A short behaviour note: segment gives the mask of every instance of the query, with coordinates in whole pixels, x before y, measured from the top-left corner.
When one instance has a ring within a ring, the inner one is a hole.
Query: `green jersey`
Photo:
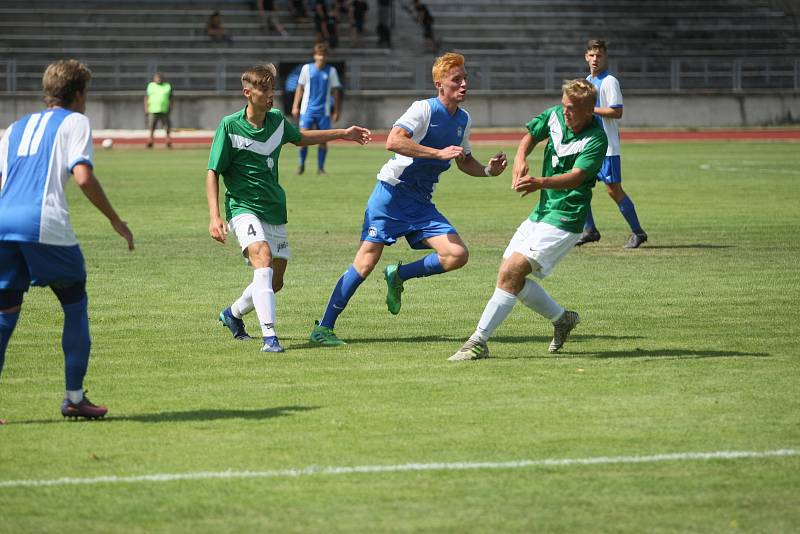
[[[601,125],[594,119],[584,130],[576,134],[566,126],[563,113],[563,106],[559,105],[548,109],[530,121],[526,126],[530,134],[537,143],[548,139],[543,158],[542,177],[548,177],[566,173],[577,167],[586,172],[586,178],[577,188],[556,190],[550,189],[541,189],[539,203],[528,218],[535,222],[544,222],[563,230],[575,233],[582,232],[597,175],[603,163],[608,143],[606,135]]]
[[[278,161],[282,145],[288,142],[299,142],[302,136],[295,126],[288,122],[279,110],[271,109],[266,115],[263,127],[257,130],[246,119],[246,107],[241,111],[224,117],[217,129],[211,147],[208,168],[222,175],[226,189],[225,198],[225,218],[229,220],[239,214],[249,213],[270,224],[278,225],[287,223],[286,195],[279,183],[278,170]]]
[[[172,89],[170,84],[165,82],[160,83],[150,82],[147,87],[146,93],[147,95],[147,113],[168,113],[169,111],[171,94]]]

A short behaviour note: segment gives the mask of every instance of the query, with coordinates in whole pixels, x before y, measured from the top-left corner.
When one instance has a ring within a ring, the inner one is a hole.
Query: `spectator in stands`
[[[304,19],[308,17],[308,13],[306,8],[306,4],[304,0],[288,0],[288,8],[291,16],[295,19]]]
[[[328,23],[329,14],[326,0],[313,0],[313,17],[315,28],[315,42],[318,43],[328,42],[330,38]]]
[[[434,19],[426,5],[425,5],[419,0],[413,0],[414,15],[417,21],[423,29],[423,38],[424,36],[426,50],[435,53],[437,48],[433,33],[433,25]]]
[[[144,100],[145,113],[149,116],[150,133],[147,147],[152,149],[154,142],[154,132],[158,123],[164,128],[166,133],[166,147],[171,148],[172,144],[170,135],[171,131],[170,114],[172,91],[171,84],[165,82],[162,73],[156,73],[146,89],[146,94]]]
[[[378,47],[391,48],[391,30],[393,26],[393,7],[392,0],[378,0],[378,23],[376,29],[378,36]]]
[[[256,6],[258,10],[263,30],[268,32],[271,28],[273,29],[282,36],[288,36],[289,34],[281,24],[275,11],[274,0],[256,0]]]
[[[349,7],[349,14],[351,33],[351,39],[354,47],[360,47],[362,43],[361,39],[363,35],[366,12],[368,11],[369,7],[365,0],[352,0]]]
[[[292,110],[292,115],[299,118],[300,132],[317,129],[322,130],[327,130],[331,128],[331,124],[338,121],[341,107],[342,94],[341,85],[336,68],[331,65],[327,64],[328,50],[324,43],[319,43],[314,46],[313,55],[314,61],[303,66],[298,79]],[[327,143],[320,143],[318,147],[318,169],[317,174],[325,174],[324,166],[327,153]],[[305,169],[305,163],[308,151],[307,147],[303,146],[299,152],[300,159],[297,174],[302,174]]]
[[[221,15],[219,11],[214,11],[210,16],[206,26],[206,31],[207,35],[212,42],[224,42],[230,45],[234,44],[231,36],[227,34],[222,24]]]
[[[608,72],[608,58],[606,41],[593,39],[587,42],[585,57],[591,72],[586,78],[597,88],[597,101],[593,113],[599,118],[608,138],[608,149],[601,169],[596,179],[605,183],[607,192],[614,201],[628,224],[632,233],[624,247],[630,249],[637,248],[647,241],[648,236],[641,226],[633,203],[621,186],[620,139],[618,121],[623,116],[623,98],[618,80]],[[583,233],[577,244],[578,246],[600,240],[601,236],[594,221],[590,205]]]

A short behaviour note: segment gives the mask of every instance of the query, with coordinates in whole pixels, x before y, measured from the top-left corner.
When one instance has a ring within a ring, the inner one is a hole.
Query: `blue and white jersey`
[[[471,120],[468,113],[459,107],[453,116],[437,97],[425,100],[415,101],[405,113],[393,125],[402,128],[408,132],[415,143],[431,148],[440,149],[450,146],[462,146],[466,155],[472,153],[469,141]],[[377,179],[408,193],[417,198],[429,202],[435,189],[440,174],[449,169],[451,162],[426,158],[416,158],[395,154],[379,171]]]
[[[89,120],[85,115],[61,108],[53,108],[29,115],[12,124],[5,132],[0,143],[0,241],[21,241],[63,246],[77,245],[77,240],[71,225],[64,188],[72,170],[78,164],[92,165],[92,138]]]
[[[596,77],[588,75],[586,79],[592,83],[597,90],[597,100],[596,107],[623,108],[623,98],[618,80],[606,70],[601,73]],[[614,119],[597,116],[604,128],[608,141],[607,156],[616,156],[620,155],[620,137],[619,132],[618,119]]]
[[[308,114],[329,116],[333,105],[332,90],[342,87],[341,85],[336,68],[328,64],[319,70],[313,62],[302,66],[297,84],[304,87],[300,110],[301,114]]]

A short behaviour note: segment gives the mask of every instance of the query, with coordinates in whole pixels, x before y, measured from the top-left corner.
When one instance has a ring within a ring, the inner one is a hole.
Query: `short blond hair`
[[[69,106],[75,99],[78,93],[84,93],[92,77],[91,71],[82,63],[74,59],[60,60],[49,65],[43,74],[42,85],[46,105]]]
[[[590,105],[594,106],[597,96],[597,91],[593,84],[584,79],[574,79],[572,80],[566,80],[562,85],[562,92],[571,100],[576,100],[580,101],[582,105],[586,106]]]
[[[442,80],[449,72],[453,67],[463,67],[465,63],[464,55],[452,52],[448,52],[437,58],[434,63],[432,69],[432,78],[434,82]]]
[[[276,68],[271,62],[266,64],[256,65],[246,70],[241,76],[241,80],[243,88],[250,87],[255,87],[262,90],[273,88],[277,74]]]

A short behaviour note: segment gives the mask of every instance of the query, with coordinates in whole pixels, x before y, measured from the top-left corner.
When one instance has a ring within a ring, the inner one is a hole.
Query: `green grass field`
[[[134,231],[137,248],[133,254],[73,184],[69,190],[74,224],[87,260],[93,352],[87,383],[92,400],[111,408],[105,422],[64,422],[58,410],[63,392],[60,306],[48,289],[29,291],[0,379],[0,415],[10,422],[0,428],[0,532],[349,532],[400,531],[491,532],[797,532],[800,527],[800,456],[606,463],[581,462],[476,468],[471,464],[708,452],[800,450],[800,269],[800,170],[796,169],[798,144],[782,143],[626,144],[623,157],[625,184],[651,240],[636,252],[621,249],[628,235],[626,223],[601,188],[596,189],[594,209],[603,240],[570,253],[542,286],[559,302],[581,313],[582,322],[558,356],[546,353],[553,327],[520,304],[489,343],[495,359],[457,364],[446,361],[473,330],[493,287],[502,250],[537,198],[519,199],[510,189],[510,171],[496,179],[468,178],[454,169],[445,174],[434,198],[471,248],[470,263],[459,272],[407,282],[401,315],[386,312],[382,266],[421,257],[402,243],[387,250],[377,272],[364,283],[337,324],[337,333],[350,344],[334,349],[310,348],[305,339],[358,245],[364,205],[387,153],[382,148],[332,147],[326,177],[293,175],[296,149],[285,149],[280,166],[289,200],[289,234],[294,256],[278,299],[278,329],[287,351],[279,355],[261,355],[258,342],[235,342],[215,319],[252,278],[233,240],[223,247],[208,236],[204,184],[207,150],[98,151],[95,167],[112,201]],[[63,478],[130,477],[161,474],[198,477],[171,481],[132,480],[89,484],[27,486],[7,481],[50,481]],[[386,466],[385,472],[288,472],[312,468]],[[439,469],[413,470],[408,464],[452,463]],[[264,472],[253,478],[225,476],[225,472]],[[483,161],[497,148],[476,147]],[[253,314],[246,319],[250,332],[259,333]]]

